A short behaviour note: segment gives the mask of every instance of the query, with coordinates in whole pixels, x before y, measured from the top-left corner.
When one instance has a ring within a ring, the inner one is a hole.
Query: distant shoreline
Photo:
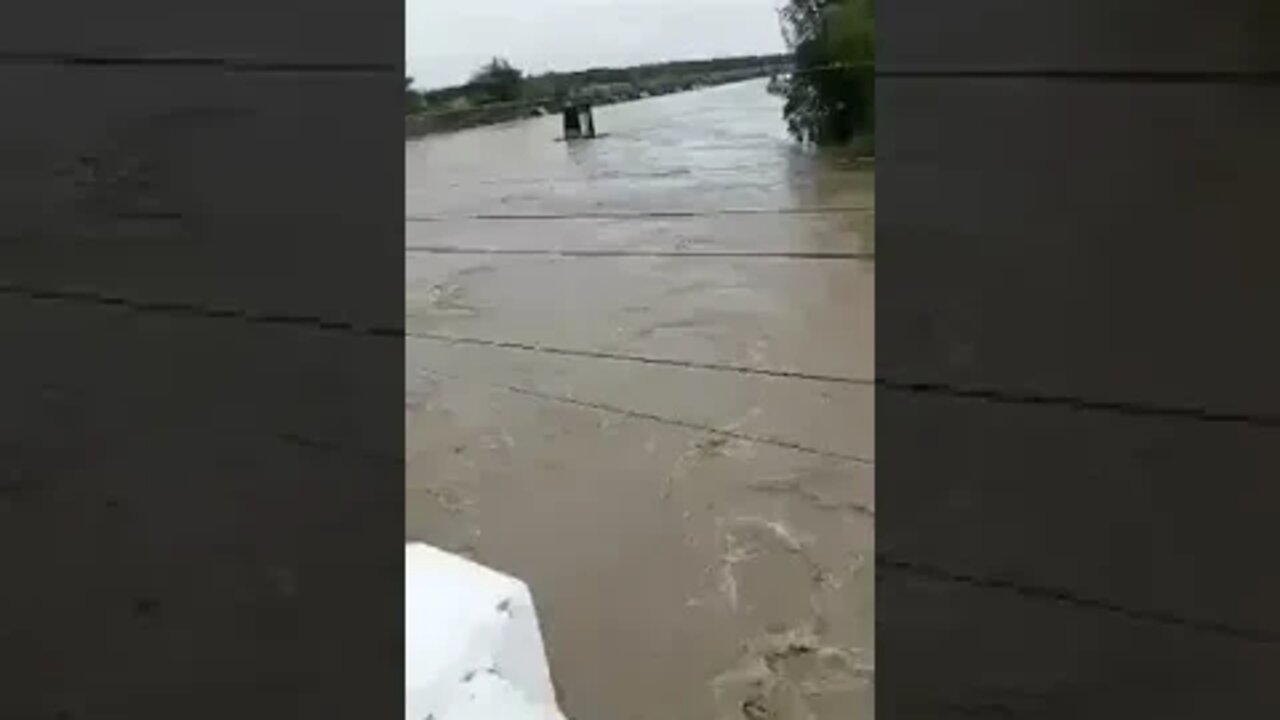
[[[569,73],[550,74],[528,78],[524,81],[528,92],[534,92],[536,98],[505,102],[474,102],[475,89],[464,86],[442,89],[421,94],[427,108],[420,112],[406,114],[406,139],[559,113],[566,97],[595,106],[604,106],[769,77],[789,72],[791,64],[790,56],[778,55],[677,62],[617,69],[602,68]]]

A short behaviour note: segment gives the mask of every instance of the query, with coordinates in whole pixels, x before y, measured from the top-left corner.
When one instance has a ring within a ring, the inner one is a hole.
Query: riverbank
[[[406,115],[405,130],[407,139],[437,133],[452,132],[469,128],[502,123],[520,119],[558,113],[562,102],[552,96],[504,103],[495,103],[453,108],[431,108],[419,113]],[[773,75],[780,71],[777,66],[734,69],[690,78],[669,79],[642,83],[626,82],[604,83],[578,89],[573,94],[574,98],[595,106],[605,106],[748,81]]]

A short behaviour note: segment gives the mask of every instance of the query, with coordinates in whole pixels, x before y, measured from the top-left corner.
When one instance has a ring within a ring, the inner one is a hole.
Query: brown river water
[[[839,154],[802,151],[786,136],[779,100],[756,81],[595,109],[596,140],[564,143],[554,116],[406,142],[407,536],[458,552],[527,581],[538,606],[563,709],[575,720],[694,720],[871,718],[874,692],[874,390],[874,171]]]

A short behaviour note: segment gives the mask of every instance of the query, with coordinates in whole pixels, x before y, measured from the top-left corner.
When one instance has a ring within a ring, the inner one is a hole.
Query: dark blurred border
[[[294,3],[52,0],[6,4],[0,24],[0,359],[0,718],[397,718],[402,713],[403,371],[403,1]]]
[[[881,718],[1272,718],[1280,712],[1280,583],[1268,557],[1280,543],[1280,382],[1280,350],[1272,319],[1280,303],[1276,168],[1280,165],[1280,11],[1275,3],[1114,0],[1038,2],[903,0],[882,6],[878,30],[878,468],[877,715]]]

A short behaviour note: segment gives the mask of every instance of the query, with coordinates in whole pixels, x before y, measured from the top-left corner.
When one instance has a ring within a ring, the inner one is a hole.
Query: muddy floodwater
[[[575,720],[724,720],[872,718],[874,676],[874,254],[873,169],[838,154],[801,151],[786,136],[780,105],[761,80],[595,109],[596,141],[559,143],[560,119],[550,116],[406,143],[407,535],[471,557],[527,581],[537,603],[563,708]]]

